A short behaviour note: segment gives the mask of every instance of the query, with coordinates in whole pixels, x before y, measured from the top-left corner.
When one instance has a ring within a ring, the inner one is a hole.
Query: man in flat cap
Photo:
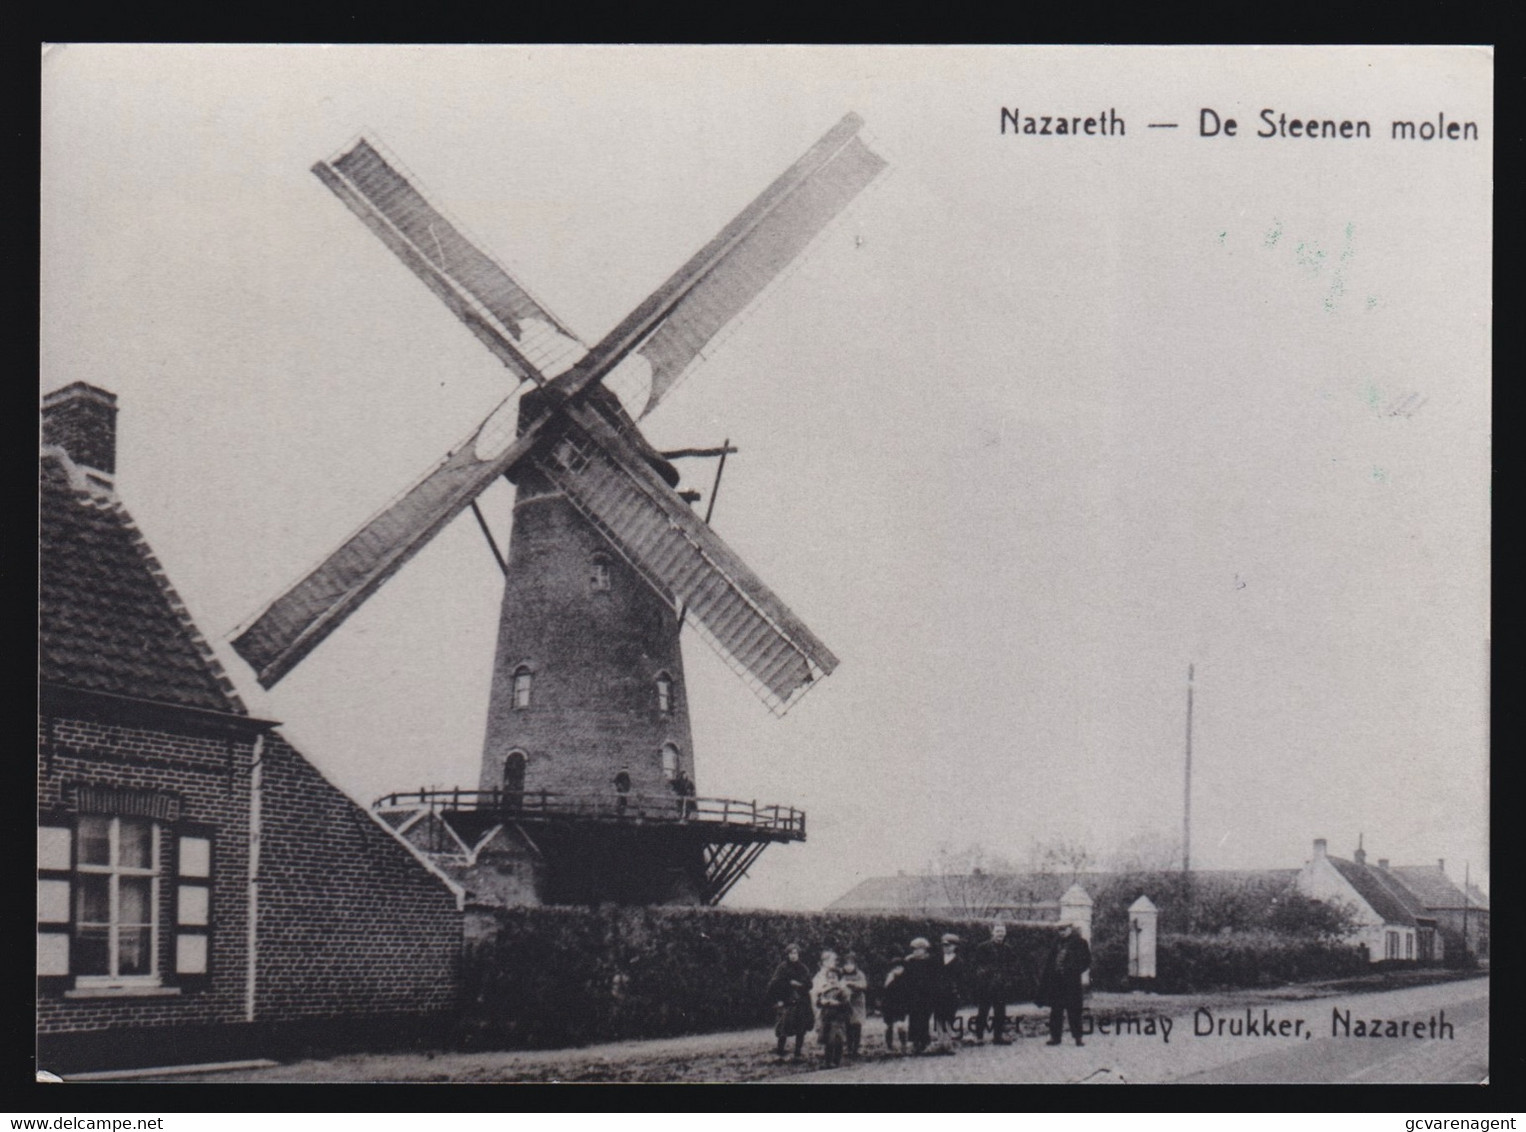
[[[909,1036],[915,1053],[923,1054],[931,1043],[930,1018],[936,1006],[939,987],[941,962],[931,954],[931,944],[924,936],[911,940],[911,951],[904,961],[904,971],[899,980],[902,987],[903,1002],[907,1011]]]

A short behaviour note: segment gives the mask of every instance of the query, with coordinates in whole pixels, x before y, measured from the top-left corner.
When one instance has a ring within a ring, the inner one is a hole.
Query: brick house
[[[1396,878],[1414,897],[1426,914],[1434,918],[1437,926],[1437,959],[1453,948],[1459,948],[1486,962],[1489,956],[1490,907],[1488,897],[1472,884],[1457,885],[1446,875],[1444,859],[1439,859],[1435,866],[1393,866],[1385,859],[1378,862],[1379,869]]]
[[[381,1034],[423,1038],[454,1017],[462,929],[462,893],[332,784],[279,734],[276,723],[251,717],[114,490],[116,397],[78,382],[44,398],[40,482],[37,1014],[39,1068],[57,1070],[206,1061]]]

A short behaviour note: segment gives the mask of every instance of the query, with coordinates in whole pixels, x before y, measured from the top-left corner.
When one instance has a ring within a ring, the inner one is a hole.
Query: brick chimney
[[[45,395],[42,408],[42,443],[63,448],[75,463],[109,484],[115,472],[115,454],[117,399],[114,394],[83,382],[77,382]]]
[[[1389,869],[1389,859],[1379,859],[1377,863],[1379,869],[1386,871]]]
[[[1323,838],[1314,840],[1313,846],[1314,858],[1324,858],[1327,854],[1327,840]]]
[[[1438,858],[1438,870],[1444,874],[1445,872],[1445,862],[1444,858]]]
[[[1354,862],[1359,866],[1365,866],[1366,856],[1362,843],[1363,839],[1363,835],[1359,832],[1359,844],[1353,855]]]

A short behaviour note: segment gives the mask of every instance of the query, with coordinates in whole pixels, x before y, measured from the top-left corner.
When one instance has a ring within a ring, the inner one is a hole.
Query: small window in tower
[[[590,568],[590,583],[592,591],[608,591],[611,587],[611,580],[610,565],[607,557],[601,554],[593,557]]]
[[[556,463],[569,472],[579,472],[588,464],[588,457],[580,444],[569,435],[561,439],[553,449],[552,456]]]
[[[527,709],[530,705],[533,676],[530,669],[522,664],[514,673],[513,688],[513,706],[515,710]]]
[[[657,700],[659,711],[663,714],[670,714],[673,706],[673,682],[670,676],[665,672],[659,674],[656,681],[657,693]]]
[[[674,781],[677,777],[679,772],[679,751],[671,742],[663,745],[661,753],[662,771],[665,778],[670,782]]]

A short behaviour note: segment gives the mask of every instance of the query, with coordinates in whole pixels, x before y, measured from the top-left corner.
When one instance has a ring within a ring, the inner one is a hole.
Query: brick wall
[[[84,783],[177,794],[181,800],[181,820],[209,826],[214,840],[209,970],[207,979],[155,997],[65,997],[65,980],[49,980],[38,996],[37,1027],[39,1034],[236,1022],[244,1017],[249,778],[254,737],[183,734],[43,714],[39,719],[39,816],[63,815],[68,785]],[[159,931],[156,970],[173,973],[175,884],[161,881],[158,900]]]
[[[678,767],[693,781],[695,770],[677,615],[542,476],[525,470],[519,478],[486,732],[481,787],[489,789],[500,785],[504,759],[514,749],[526,752],[525,790],[564,793],[614,792],[613,778],[623,767],[630,776],[632,793],[671,797],[671,789],[662,767],[662,747],[669,742],[678,750]],[[522,664],[533,673],[529,707],[514,708],[514,672]],[[656,679],[665,672],[674,684],[669,712],[659,710]],[[608,589],[595,589],[590,577],[596,559],[608,570]]]
[[[69,787],[83,784],[174,794],[180,799],[180,823],[193,823],[214,840],[209,975],[177,984],[174,972],[175,883],[167,878],[159,884],[157,966],[166,987],[151,995],[72,997],[67,977],[40,980],[37,1015],[40,1057],[59,1070],[287,1052],[306,1042],[384,1044],[438,1036],[457,1003],[462,917],[451,889],[275,733],[265,735],[258,773],[260,832],[254,1023],[249,1023],[247,1006],[250,821],[256,742],[253,734],[194,734],[44,714],[39,721],[39,818],[69,818]]]
[[[455,1006],[462,924],[453,893],[361,808],[331,784],[289,744],[275,734],[267,740],[261,771],[257,1017],[272,1022],[322,1018],[443,1014]]]

